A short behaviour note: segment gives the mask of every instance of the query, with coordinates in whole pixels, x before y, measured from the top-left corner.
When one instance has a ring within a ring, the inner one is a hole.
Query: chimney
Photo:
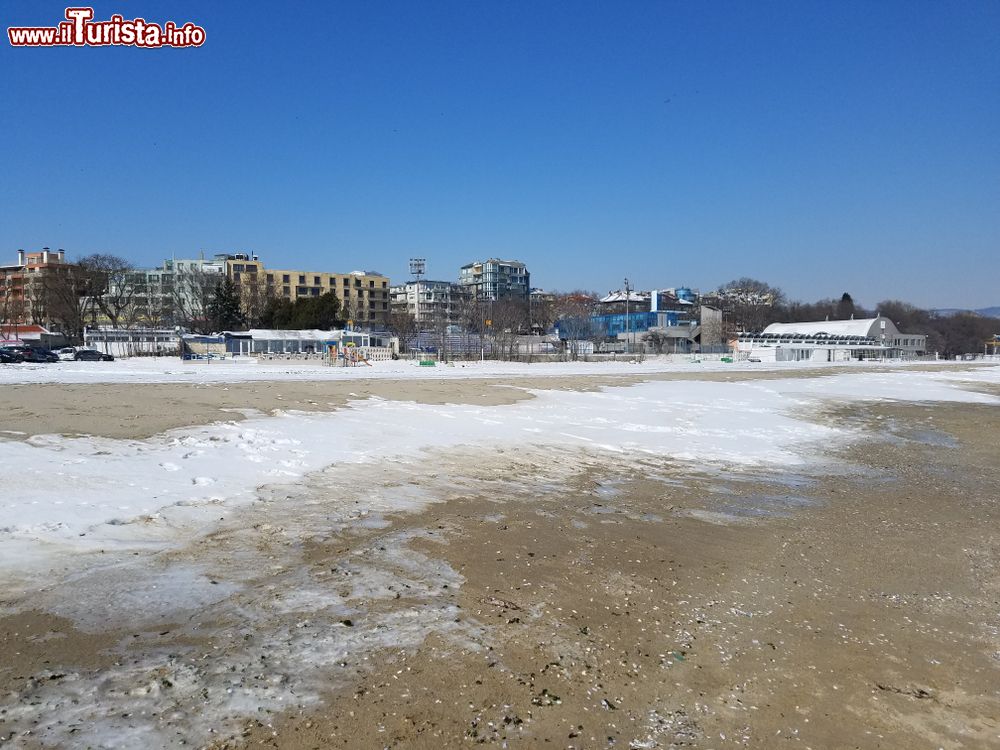
[[[18,266],[25,266],[25,254],[23,249],[18,249]]]
[[[659,294],[658,290],[655,289],[651,291],[650,312],[658,312]]]
[[[58,249],[57,254],[57,258],[60,263],[64,261],[64,249]]]
[[[47,247],[42,247],[42,263],[47,264],[49,260],[49,253],[50,249]]]

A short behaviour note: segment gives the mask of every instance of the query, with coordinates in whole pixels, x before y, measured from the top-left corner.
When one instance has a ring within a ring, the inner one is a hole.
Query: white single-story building
[[[243,332],[225,332],[228,353],[235,355],[288,354],[316,354],[325,356],[329,347],[334,346],[342,347],[347,344],[366,347],[371,345],[371,337],[368,333],[339,330],[324,330],[307,329],[293,330],[251,329]]]
[[[764,361],[845,361],[863,359],[910,358],[926,354],[927,335],[901,333],[891,320],[882,315],[876,318],[792,323],[773,323],[758,333],[739,333],[737,350],[744,359]]]
[[[176,355],[180,352],[181,344],[180,336],[176,330],[140,327],[134,328],[120,328],[100,326],[86,328],[84,332],[84,344],[87,348],[94,349],[119,358],[125,357],[157,355],[161,356]]]
[[[243,332],[226,332],[222,334],[225,340],[226,351],[229,356],[253,356],[257,357],[290,356],[300,356],[341,359],[347,349],[354,349],[356,353],[363,352],[363,359],[378,360],[390,359],[397,351],[398,341],[389,335],[347,330],[332,330],[328,331],[309,329],[293,330],[251,329]]]

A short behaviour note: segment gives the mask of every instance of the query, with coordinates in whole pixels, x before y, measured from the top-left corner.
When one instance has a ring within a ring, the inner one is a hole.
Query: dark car
[[[0,347],[0,363],[20,363],[24,361],[23,355],[19,352],[12,348],[6,347]]]
[[[103,353],[99,351],[91,349],[81,349],[76,352],[74,358],[77,361],[114,361],[114,357],[109,354]]]
[[[39,363],[59,362],[58,355],[48,349],[42,347],[26,346],[15,346],[8,349],[16,352],[22,356],[24,362]]]

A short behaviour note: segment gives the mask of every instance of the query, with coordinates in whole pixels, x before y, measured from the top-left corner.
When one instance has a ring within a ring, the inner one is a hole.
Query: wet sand
[[[108,675],[146,654],[164,654],[156,688],[168,695],[179,664],[242,663],[240,680],[258,679],[240,657],[272,627],[369,638],[372,646],[349,652],[318,670],[320,702],[306,700],[244,720],[240,727],[213,725],[214,748],[546,747],[1000,748],[1000,567],[1000,450],[1000,407],[932,404],[861,404],[829,410],[821,419],[868,428],[872,438],[837,452],[842,469],[813,475],[693,472],[690,466],[652,460],[623,464],[567,454],[554,463],[528,451],[454,452],[433,473],[385,467],[382,481],[440,492],[444,500],[420,512],[388,514],[380,524],[323,526],[314,519],[298,529],[266,507],[243,514],[216,533],[170,556],[202,560],[225,585],[226,561],[253,550],[256,570],[236,610],[211,606],[191,621],[163,618],[94,630],[32,608],[30,598],[0,605],[24,611],[0,618],[0,737],[25,727],[8,709],[43,699],[56,684]],[[237,619],[276,595],[268,592],[293,586],[341,593],[351,616],[325,609],[305,621]],[[524,391],[480,382],[406,384],[409,399],[524,398]],[[427,619],[421,636],[378,647],[380,629],[397,617]],[[363,569],[387,572],[403,583],[394,595],[350,585]],[[253,387],[309,402],[328,387],[272,383]],[[402,384],[344,383],[354,394],[383,395]],[[205,393],[203,417],[230,399],[215,385]],[[320,493],[301,497],[302,507],[325,519]],[[400,570],[399,550],[421,556],[416,567]],[[13,747],[42,747],[32,736],[21,733]],[[444,495],[449,473],[462,482]]]
[[[461,502],[409,522],[448,529],[448,544],[435,549],[466,577],[458,600],[464,616],[489,625],[484,651],[463,650],[433,638],[411,653],[385,653],[346,690],[330,694],[323,710],[291,713],[272,723],[248,724],[247,735],[222,747],[452,747],[481,744],[514,747],[802,747],[807,748],[1000,747],[1000,639],[996,614],[1000,586],[999,467],[994,435],[1000,434],[1000,409],[971,406],[865,406],[841,411],[839,418],[877,425],[891,418],[899,432],[889,441],[866,441],[843,455],[861,474],[821,478],[803,486],[734,483],[731,506],[742,507],[760,493],[773,495],[777,516],[735,517],[719,511],[718,480],[687,479],[681,487],[630,477],[617,497],[602,500],[584,480],[550,503]],[[315,551],[313,564],[326,565],[338,556]],[[955,438],[957,447],[941,449],[937,436]]]
[[[344,406],[348,401],[373,397],[430,404],[504,405],[531,398],[530,389],[592,390],[605,386],[633,384],[650,380],[738,381],[814,377],[859,371],[855,368],[828,367],[815,369],[744,371],[730,373],[705,372],[594,376],[561,376],[425,380],[257,381],[241,383],[29,384],[0,386],[0,436],[16,439],[38,434],[90,435],[114,438],[143,439],[173,428],[244,419],[239,410],[250,408],[269,415],[279,410],[330,411]],[[926,364],[907,369],[924,371],[955,371],[955,366]],[[873,366],[863,372],[881,372],[887,369]]]

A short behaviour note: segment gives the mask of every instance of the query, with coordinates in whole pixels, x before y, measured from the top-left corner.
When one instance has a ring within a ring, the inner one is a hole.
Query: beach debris
[[[916,686],[910,687],[900,687],[885,683],[875,682],[876,689],[886,692],[909,696],[918,699],[928,699],[936,701],[937,699],[930,690]]]
[[[510,601],[493,596],[480,597],[479,601],[490,606],[498,607],[515,611],[520,611],[522,608],[518,605]]]

